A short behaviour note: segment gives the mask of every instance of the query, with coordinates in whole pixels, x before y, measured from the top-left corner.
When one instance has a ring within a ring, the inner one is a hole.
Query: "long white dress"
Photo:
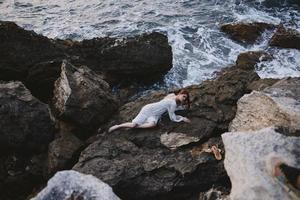
[[[161,100],[161,101],[145,105],[141,110],[137,116],[132,120],[132,122],[139,125],[150,122],[154,122],[156,124],[163,113],[168,112],[169,116],[171,120],[176,122],[180,122],[184,120],[184,117],[175,114],[175,111],[181,109],[182,107],[177,106],[175,98],[165,98]]]

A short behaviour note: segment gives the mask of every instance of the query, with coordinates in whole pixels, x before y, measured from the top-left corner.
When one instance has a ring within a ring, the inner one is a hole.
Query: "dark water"
[[[223,33],[219,31],[219,26],[225,23],[258,21],[276,24],[282,23],[286,26],[300,30],[300,3],[296,4],[298,0],[225,0],[153,0],[149,1],[143,0],[91,0],[87,1],[81,0],[54,0],[50,1],[42,0],[0,0],[0,20],[7,20],[14,21],[26,29],[30,29],[52,38],[69,38],[78,40],[104,36],[129,36],[152,31],[159,31],[167,34],[174,53],[173,68],[165,77],[164,85],[168,87],[175,86],[185,86],[198,83],[213,76],[213,72],[234,63],[237,56],[240,52],[251,50],[265,50],[273,54],[276,59],[258,65],[258,73],[262,77],[300,76],[300,51],[291,49],[284,50],[268,47],[267,42],[273,32],[266,32],[256,44],[248,46],[244,46],[231,40]]]

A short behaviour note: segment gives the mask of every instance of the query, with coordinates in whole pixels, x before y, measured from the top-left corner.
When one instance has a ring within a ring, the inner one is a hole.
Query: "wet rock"
[[[72,170],[68,171],[63,171],[56,173],[54,177],[49,180],[46,188],[45,188],[34,198],[31,200],[48,200],[52,199],[67,200],[82,200],[84,199],[119,200],[119,199],[113,192],[110,186],[105,183],[91,175],[84,175],[75,171]]]
[[[160,136],[160,140],[162,144],[171,149],[175,149],[182,146],[195,142],[198,142],[199,140],[199,138],[195,137],[191,137],[186,135],[186,134],[174,132],[169,132],[171,133],[165,133]]]
[[[286,78],[276,83],[270,87],[265,88],[262,92],[255,91],[242,97],[238,102],[238,110],[236,116],[230,125],[229,131],[244,131],[255,130],[266,127],[271,126],[281,126],[288,127],[292,130],[300,129],[300,108],[299,104],[300,98],[300,91],[299,87],[300,83],[300,78]]]
[[[79,57],[79,60],[72,60],[72,63],[77,64],[77,63],[87,65],[96,72],[105,72],[105,80],[111,83],[120,82],[120,80],[127,82],[132,82],[132,79],[141,81],[142,82],[153,82],[153,80],[160,78],[162,74],[166,73],[172,66],[172,52],[171,47],[168,43],[167,37],[160,33],[154,32],[155,33],[145,34],[138,36],[124,39],[106,38],[97,38],[90,40],[84,40],[79,43],[77,42],[67,48],[67,52],[71,55]]]
[[[46,150],[48,144],[52,141],[54,133],[54,124],[50,117],[48,106],[35,98],[30,93],[21,82],[10,82],[1,84],[0,85],[0,146],[1,150],[16,152],[21,151],[32,152],[30,151],[40,152]]]
[[[122,199],[187,199],[187,196],[199,191],[206,191],[216,182],[223,183],[228,186],[225,180],[227,177],[223,167],[222,161],[216,161],[213,155],[208,153],[195,153],[194,147],[199,145],[212,137],[216,137],[221,133],[228,130],[229,123],[235,116],[237,100],[246,93],[250,92],[247,88],[250,83],[259,78],[254,69],[255,62],[250,64],[245,61],[243,64],[238,65],[222,70],[216,79],[203,82],[202,84],[193,86],[186,88],[190,93],[192,104],[190,110],[186,111],[180,111],[178,114],[184,115],[191,119],[191,124],[171,122],[167,116],[163,116],[157,127],[149,129],[118,130],[112,133],[104,135],[91,144],[82,152],[78,163],[72,168],[83,173],[93,174],[95,176],[108,183]],[[112,121],[108,123],[108,126],[122,122],[131,121],[144,105],[150,103],[158,101],[166,95],[165,91],[152,92],[122,106],[119,112]],[[185,134],[185,137],[198,138],[198,142],[192,143],[179,147],[174,151],[167,148],[161,143],[161,136],[167,132],[172,132]]]
[[[111,115],[117,110],[118,104],[116,100],[112,95],[108,83],[102,80],[101,77],[85,66],[76,67],[65,61],[62,65],[60,78],[55,83],[53,105],[55,113],[58,118],[72,123],[80,127],[83,127],[88,130],[95,130],[102,123],[108,120]]]
[[[64,55],[62,51],[56,47],[53,40],[51,40],[43,36],[39,35],[32,31],[28,31],[16,25],[15,23],[11,22],[0,21],[0,48],[6,51],[1,51],[0,58],[0,80],[18,80],[25,81],[27,73],[29,68],[35,64],[45,61],[47,61],[64,57]]]
[[[70,40],[53,40],[37,34],[32,31],[28,31],[23,29],[12,22],[8,22],[0,21],[0,49],[5,49],[0,56],[0,80],[19,80],[23,82],[29,90],[41,100],[48,102],[52,97],[52,93],[54,81],[59,77],[60,72],[61,60],[66,59],[77,66],[85,65],[92,69],[97,73],[105,78],[105,80],[116,85],[122,84],[129,85],[135,81],[143,83],[151,83],[161,78],[172,66],[172,52],[171,47],[168,43],[167,37],[162,34],[156,32],[128,38],[96,38],[79,42]]]
[[[292,199],[284,189],[271,176],[266,164],[272,155],[280,156],[288,165],[296,167],[300,165],[300,161],[299,157],[300,153],[300,137],[291,137],[283,135],[277,132],[272,128],[264,128],[264,129],[252,131],[231,132],[223,134],[222,137],[225,147],[226,155],[224,163],[232,184],[232,189],[230,195],[230,199],[234,200],[238,200],[242,199],[246,200],[259,199],[285,199],[287,200]]]
[[[43,171],[45,167],[46,153],[49,143],[53,140],[54,134],[54,124],[50,117],[48,106],[35,98],[30,93],[21,82],[0,83],[0,150],[0,191],[1,189],[0,199],[8,199],[23,200],[31,192],[33,187],[44,182]]]
[[[76,163],[76,159],[79,154],[79,152],[78,152],[83,145],[83,144],[84,143],[71,133],[65,133],[61,135],[61,136],[50,143],[48,153],[48,174],[51,175],[58,171],[72,168],[72,166]]]
[[[254,81],[250,84],[249,84],[248,88],[249,90],[253,90],[260,91],[266,88],[267,87],[271,86],[280,80],[281,79],[267,78],[263,78],[265,79],[260,79],[256,81]]]
[[[272,37],[269,43],[271,47],[272,46],[275,46],[285,48],[291,48],[300,49],[300,33],[296,30],[291,29],[287,29],[282,26],[279,26],[277,30],[273,36]]]
[[[270,24],[258,22],[253,22],[255,23],[244,23],[230,24],[222,25],[220,30],[230,35],[231,38],[239,42],[243,42],[253,44],[257,39],[266,29],[271,29],[275,26]]]
[[[238,55],[238,57],[236,61],[236,66],[240,68],[247,69],[251,70],[258,62],[263,61],[271,60],[272,58],[272,56],[267,53],[263,51],[251,51],[243,53],[242,53]]]

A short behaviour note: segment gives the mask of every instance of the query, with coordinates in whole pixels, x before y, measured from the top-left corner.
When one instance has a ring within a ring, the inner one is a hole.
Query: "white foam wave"
[[[239,53],[250,50],[269,50],[268,41],[272,33],[266,32],[260,40],[253,45],[242,45],[233,41],[218,29],[224,23],[259,21],[274,24],[283,23],[287,26],[300,30],[300,18],[299,9],[292,7],[268,8],[264,7],[264,0],[249,1],[243,0],[230,0],[226,1],[216,0],[205,0],[201,1],[189,0],[174,1],[170,0],[154,0],[150,1],[140,0],[123,0],[119,1],[107,0],[103,1],[93,0],[86,1],[80,0],[54,0],[50,1],[30,0],[7,0],[0,4],[0,20],[9,20],[14,21],[25,28],[30,29],[52,38],[89,39],[94,37],[113,36],[123,37],[154,31],[159,31],[167,34],[173,50],[173,67],[165,77],[165,86],[185,86],[198,83],[213,76],[213,72],[234,63]],[[274,61],[270,63],[264,63],[269,65],[270,70],[264,72],[267,76],[277,75],[275,62],[280,62],[281,67],[292,73],[299,74],[292,59],[285,59],[286,54],[278,52]],[[299,56],[299,50],[295,50],[294,56]]]
[[[261,78],[281,78],[289,76],[292,77],[300,77],[300,51],[295,49],[281,49],[273,48],[275,49],[271,49],[272,54],[274,58],[270,61],[266,61],[262,62],[257,65],[257,72]]]

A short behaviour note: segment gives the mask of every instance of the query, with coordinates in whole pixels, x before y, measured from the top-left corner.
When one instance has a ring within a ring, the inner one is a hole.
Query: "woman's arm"
[[[175,113],[176,107],[176,103],[175,105],[171,104],[168,108],[168,112],[170,120],[177,122],[180,122],[186,120],[184,119],[188,119],[179,115],[176,115]]]
[[[178,106],[177,106],[175,110],[176,111],[180,110],[184,110],[187,109],[186,106],[182,105]]]

